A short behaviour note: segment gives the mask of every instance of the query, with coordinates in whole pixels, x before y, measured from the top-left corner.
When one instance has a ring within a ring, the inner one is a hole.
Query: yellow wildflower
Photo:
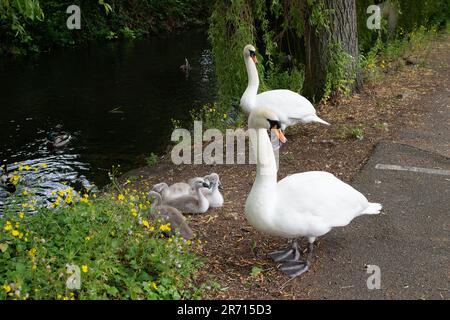
[[[7,221],[4,227],[5,232],[6,231],[8,231],[12,230],[12,226],[10,221]]]
[[[8,284],[4,284],[2,287],[6,293],[9,293],[12,289],[10,285]]]
[[[24,212],[19,212],[18,216],[19,216],[20,219],[23,219],[24,217]]]
[[[119,194],[117,198],[119,201],[123,201],[125,199],[124,195],[120,194]]]
[[[89,269],[87,265],[83,265],[81,266],[82,272],[87,273]]]
[[[72,196],[70,195],[68,195],[65,200],[65,201],[67,204],[71,204],[72,202]]]
[[[170,223],[163,225],[161,225],[159,229],[164,232],[167,231],[167,232],[171,230],[170,225]]]
[[[28,255],[31,257],[34,257],[36,255],[37,249],[38,248],[34,247],[32,248],[28,251]]]
[[[20,177],[16,175],[13,175],[10,179],[11,183],[15,185],[17,185],[19,183]]]
[[[90,236],[86,236],[85,239],[86,241],[90,241],[92,238]]]
[[[19,231],[17,230],[12,230],[11,234],[15,237],[17,237],[19,235]]]
[[[155,228],[153,226],[148,229],[152,232],[155,231]]]
[[[44,163],[42,163],[41,166],[43,168],[47,168],[48,166],[48,164]]]
[[[136,217],[138,214],[136,209],[134,208],[132,208],[131,211],[132,216]]]
[[[24,190],[22,193],[23,196],[27,196],[28,194],[27,190]]]
[[[89,196],[88,194],[84,194],[83,197],[80,198],[80,202],[87,203],[89,202],[88,198]]]
[[[150,227],[149,222],[147,220],[143,219],[142,222],[143,225],[148,228]]]
[[[27,171],[31,170],[30,169],[30,166],[28,165],[27,165],[23,168]]]

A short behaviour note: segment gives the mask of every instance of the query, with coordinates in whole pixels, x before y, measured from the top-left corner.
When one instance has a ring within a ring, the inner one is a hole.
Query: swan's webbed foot
[[[292,278],[298,277],[299,276],[308,270],[309,266],[309,262],[295,261],[286,261],[281,267],[281,271],[287,275]]]
[[[275,262],[296,261],[298,261],[300,254],[299,246],[297,240],[293,240],[292,245],[292,247],[286,250],[275,251],[268,254],[269,257]]]
[[[286,259],[275,261],[280,263],[280,261],[284,262],[281,267],[281,271],[290,277],[293,278],[297,277],[309,270],[309,265],[313,255],[313,251],[314,245],[313,246],[314,238],[310,238],[309,248],[309,252],[306,261],[299,261],[300,255],[300,249],[297,240],[293,240],[292,245],[292,249],[285,251],[284,250],[285,255],[283,257]],[[281,257],[281,253],[279,253],[277,257]],[[277,251],[282,253],[283,251]]]
[[[295,254],[293,249],[289,249],[285,250],[275,251],[268,254],[269,257],[275,262],[292,261],[294,258]]]

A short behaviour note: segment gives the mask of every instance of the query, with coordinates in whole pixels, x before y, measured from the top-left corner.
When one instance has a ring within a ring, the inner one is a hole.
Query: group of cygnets
[[[204,213],[210,208],[215,208],[220,207],[224,204],[224,199],[220,191],[221,183],[218,173],[212,173],[203,177],[196,177],[191,179],[187,182],[178,182],[169,186],[166,182],[155,184],[148,196],[152,203],[153,212],[161,219],[165,222],[170,222],[172,230],[179,230],[180,235],[187,239],[192,238],[193,234],[192,230],[188,225],[182,213],[191,214],[199,214]]]

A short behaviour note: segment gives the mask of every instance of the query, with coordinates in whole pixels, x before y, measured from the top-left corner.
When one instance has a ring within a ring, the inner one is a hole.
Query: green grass
[[[0,222],[0,300],[9,299],[192,299],[200,297],[202,286],[198,287],[193,284],[196,272],[201,264],[200,259],[193,253],[192,246],[197,245],[178,236],[166,238],[161,233],[171,227],[149,219],[149,203],[144,194],[125,191],[117,196],[107,195],[97,198],[86,195],[80,198],[73,190],[57,194],[58,200],[54,210],[38,209],[36,214],[30,215],[25,210],[34,209],[32,204],[26,202],[20,207],[21,211],[13,210],[6,212]],[[73,270],[78,270],[80,282],[80,289],[66,284],[70,277],[74,277]]]

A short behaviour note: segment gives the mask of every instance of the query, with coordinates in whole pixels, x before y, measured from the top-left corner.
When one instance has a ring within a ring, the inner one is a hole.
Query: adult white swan
[[[276,90],[272,90],[257,94],[259,85],[259,78],[256,66],[257,60],[254,46],[249,44],[245,46],[243,54],[248,76],[248,85],[240,101],[240,105],[245,112],[249,113],[257,106],[264,106],[273,110],[277,115],[281,124],[282,131],[288,126],[298,123],[307,123],[316,122],[328,125],[330,124],[317,116],[314,106],[304,97],[292,91],[282,89]]]
[[[345,226],[351,222],[353,218],[365,214],[378,214],[382,208],[381,204],[368,202],[365,196],[349,185],[343,182],[328,172],[318,171],[304,172],[291,175],[277,182],[277,167],[274,154],[267,130],[271,129],[281,141],[286,141],[280,127],[280,121],[278,115],[270,109],[264,108],[257,108],[251,112],[248,120],[251,144],[254,152],[256,152],[257,168],[256,178],[245,204],[245,212],[248,222],[260,231],[271,235],[292,239],[292,248],[282,251],[278,251],[268,254],[275,262],[284,262],[281,268],[283,272],[292,277],[296,277],[307,270],[312,256],[313,244],[316,238],[325,234],[335,227]],[[299,261],[300,252],[297,240],[300,237],[308,237],[309,243],[309,253],[306,262]]]

